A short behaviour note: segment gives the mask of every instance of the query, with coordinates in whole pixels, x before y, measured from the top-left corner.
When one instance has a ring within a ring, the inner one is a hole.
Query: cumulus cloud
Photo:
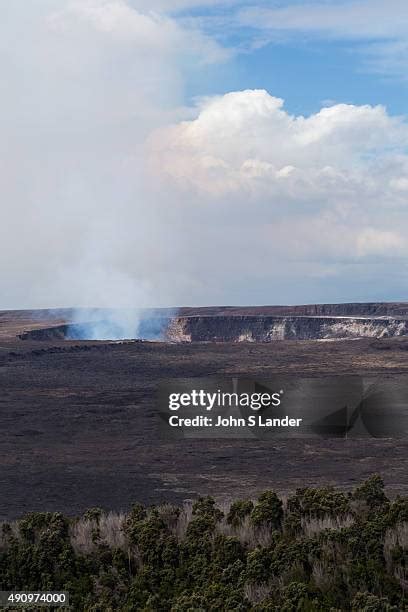
[[[225,62],[229,53],[202,31],[162,11],[158,2],[153,13],[145,2],[117,0],[15,0],[4,8],[7,18],[0,22],[0,64],[2,71],[0,106],[0,186],[1,202],[0,245],[0,307],[103,306],[158,306],[188,304],[300,302],[401,297],[405,281],[408,187],[407,124],[402,118],[390,117],[385,108],[336,104],[308,117],[289,115],[282,100],[264,91],[243,91],[202,99],[196,108],[186,108],[184,87],[190,73],[207,62]],[[183,7],[175,0],[170,10]]]
[[[236,241],[230,236],[224,237],[224,248],[239,254],[239,242],[244,234],[246,244],[251,246],[244,253],[257,271],[273,278],[281,265],[295,275],[294,264],[315,262],[313,275],[323,273],[329,263],[330,277],[333,273],[332,263],[337,262],[337,274],[345,262],[362,264],[380,256],[384,261],[407,256],[408,245],[405,238],[407,225],[408,125],[403,119],[389,116],[384,107],[359,106],[336,104],[308,117],[289,115],[284,108],[283,101],[263,91],[249,90],[204,100],[197,109],[195,118],[157,131],[150,141],[152,173],[160,177],[187,199],[194,193],[195,203],[194,214],[200,217],[200,227],[205,227],[205,210],[213,222],[215,209],[234,236],[234,225],[240,218],[242,234]]]
[[[390,117],[383,106],[358,106],[339,104],[325,108],[309,117],[292,116],[285,111],[282,100],[274,97],[262,89],[231,93],[206,100],[198,107],[196,118],[158,131],[151,139],[152,162],[161,173],[167,173],[183,190],[191,186],[214,195],[246,191],[263,197],[283,195],[296,205],[299,199],[347,199],[352,200],[364,195],[364,199],[378,193],[395,204],[404,190],[407,165],[406,145],[408,137],[408,124],[400,118]]]

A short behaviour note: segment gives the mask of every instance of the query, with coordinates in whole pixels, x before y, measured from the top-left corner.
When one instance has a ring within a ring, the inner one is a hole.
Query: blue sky
[[[360,2],[356,0],[312,2],[283,0],[257,3],[236,2],[222,3],[217,7],[196,7],[176,12],[177,18],[205,26],[205,31],[234,52],[231,60],[223,65],[215,65],[190,76],[187,89],[187,97],[223,93],[234,90],[264,88],[274,95],[284,98],[289,112],[309,114],[317,111],[324,104],[339,102],[354,104],[386,105],[391,114],[405,114],[407,110],[408,94],[408,48],[404,43],[408,34],[408,5],[400,0],[373,0]],[[289,9],[293,11],[288,17],[285,27],[281,24],[274,30],[272,14],[270,27],[263,28],[255,16],[269,10],[273,11]],[[321,18],[341,9],[349,9],[349,16],[337,28],[325,30],[323,24],[319,27],[319,8]],[[367,23],[380,19],[382,14],[388,17],[382,31],[376,31],[376,27],[349,28],[354,14],[362,14]],[[309,11],[311,6],[316,10],[316,28],[296,23],[293,16]],[[405,22],[405,29],[397,27],[398,21]],[[250,11],[251,17],[243,18]],[[371,14],[370,3],[374,9]]]
[[[265,89],[277,96],[285,99],[285,105],[289,112],[297,114],[309,114],[317,111],[324,105],[340,102],[355,104],[386,105],[391,114],[405,114],[407,109],[408,93],[408,86],[407,82],[393,75],[376,74],[364,67],[364,62],[360,60],[361,45],[335,41],[310,40],[300,42],[290,41],[275,44],[271,43],[259,49],[239,54],[226,64],[219,66],[212,66],[189,77],[187,93],[188,98],[243,89]]]

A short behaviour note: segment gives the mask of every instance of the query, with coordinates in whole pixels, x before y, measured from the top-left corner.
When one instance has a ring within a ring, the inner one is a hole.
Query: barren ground
[[[0,415],[1,481],[0,519],[13,518],[30,511],[59,510],[72,515],[94,506],[110,509],[127,509],[133,502],[156,503],[193,498],[200,494],[211,494],[220,499],[254,495],[260,490],[272,487],[284,494],[300,486],[332,483],[346,488],[376,471],[382,473],[390,494],[408,493],[408,442],[401,440],[343,440],[258,442],[250,440],[236,441],[181,440],[169,444],[158,439],[155,406],[155,392],[159,381],[168,378],[216,375],[262,377],[277,373],[317,375],[346,373],[391,376],[408,372],[408,339],[376,340],[370,339],[334,342],[290,341],[265,344],[197,344],[169,345],[158,343],[115,344],[82,342],[38,342],[17,340],[14,335],[24,329],[45,324],[31,321],[29,313],[0,313]]]

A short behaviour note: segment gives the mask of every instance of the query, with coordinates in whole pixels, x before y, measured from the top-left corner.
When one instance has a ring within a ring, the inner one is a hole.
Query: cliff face
[[[90,323],[69,323],[69,319],[62,323],[50,319],[47,325],[36,325],[19,334],[20,339],[41,340],[56,340],[143,339],[176,342],[271,342],[281,340],[327,340],[365,337],[380,338],[403,336],[408,336],[408,319],[407,304],[342,304],[298,306],[274,306],[247,308],[242,307],[220,307],[196,309],[180,309],[177,317],[166,310],[150,315],[145,312],[136,331],[126,333],[134,333],[136,337],[124,337],[110,325],[113,335],[99,335],[96,330],[109,327],[109,321],[101,321]]]
[[[163,335],[154,339],[179,343],[186,342],[270,342],[282,340],[319,340],[342,339],[363,337],[382,338],[408,335],[408,320],[389,318],[325,317],[321,316],[286,317],[271,316],[194,316],[190,317],[174,317],[168,320],[167,325],[163,327]],[[51,327],[26,331],[18,337],[24,340],[62,340],[66,339],[87,340],[86,333],[82,338],[74,326],[60,325]],[[141,333],[140,338],[149,338]]]
[[[22,340],[34,340],[43,341],[64,340],[68,339],[70,326],[67,324],[61,325],[28,330],[18,335],[18,338]]]
[[[175,342],[272,342],[278,340],[323,340],[347,338],[369,337],[378,338],[408,335],[408,321],[389,318],[367,318],[308,316],[290,317],[268,316],[205,316],[203,317],[176,317],[169,326],[166,333],[168,340]]]

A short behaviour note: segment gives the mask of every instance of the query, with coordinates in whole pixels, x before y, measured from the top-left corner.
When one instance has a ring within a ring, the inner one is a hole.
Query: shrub
[[[253,502],[250,500],[236,500],[231,506],[228,513],[227,518],[227,523],[235,527],[239,527],[243,522],[246,517],[250,515],[253,510],[254,506]]]
[[[172,612],[194,611],[289,612],[337,612],[341,610],[370,612],[406,610],[408,553],[407,500],[401,497],[390,503],[385,496],[381,478],[373,477],[357,488],[352,497],[330,487],[300,489],[290,498],[285,512],[276,493],[268,491],[260,495],[256,503],[240,500],[233,503],[225,518],[212,497],[203,497],[182,509],[168,505],[147,509],[140,504],[134,505],[128,514],[106,513],[94,508],[78,519],[69,519],[58,513],[31,513],[19,521],[2,524],[0,534],[0,586],[2,590],[64,590],[69,591],[73,609],[91,612]],[[350,514],[350,502],[364,505],[366,512]]]
[[[398,608],[394,606],[391,606],[387,598],[385,597],[379,597],[375,595],[368,593],[357,593],[352,602],[352,612],[398,612]]]
[[[215,504],[215,500],[209,496],[207,497],[200,497],[193,505],[192,512],[193,516],[204,516],[211,517],[216,522],[220,521],[224,516],[221,510],[218,509]]]
[[[356,488],[353,494],[353,499],[355,500],[364,502],[370,511],[371,510],[381,508],[388,504],[389,501],[384,492],[384,482],[380,475],[376,474],[367,479],[366,481]]]
[[[251,521],[254,526],[259,527],[266,525],[273,529],[280,529],[281,527],[283,516],[283,507],[282,502],[278,497],[274,491],[266,491],[260,495],[257,502],[250,515]]]
[[[287,509],[290,514],[312,518],[319,518],[336,517],[345,515],[350,512],[350,506],[348,497],[343,493],[331,487],[323,487],[319,488],[304,488],[296,490],[296,494],[288,499]]]

